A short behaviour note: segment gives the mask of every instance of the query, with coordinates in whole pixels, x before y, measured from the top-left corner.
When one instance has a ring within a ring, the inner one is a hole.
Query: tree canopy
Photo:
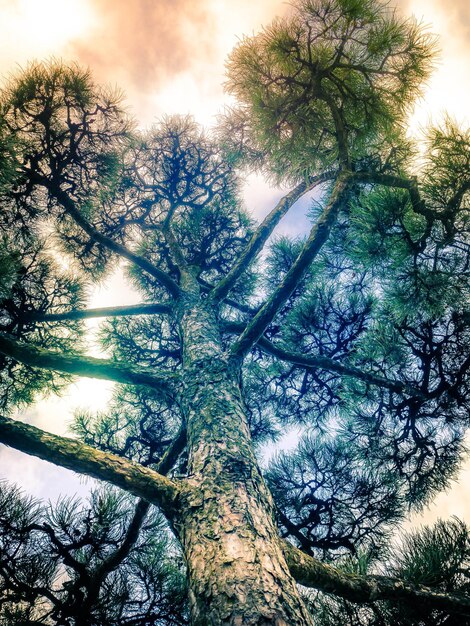
[[[449,484],[464,457],[470,393],[469,237],[470,134],[449,119],[415,143],[406,136],[406,118],[432,68],[436,42],[422,27],[375,0],[297,0],[288,16],[238,43],[227,63],[227,89],[237,100],[216,129],[204,130],[189,117],[166,117],[148,131],[139,131],[122,104],[122,95],[95,85],[89,71],[61,63],[33,63],[5,83],[0,95],[0,381],[1,393],[0,442],[109,484],[91,493],[89,504],[63,498],[56,506],[35,503],[5,484],[0,499],[0,624],[159,625],[305,626],[309,624],[464,624],[469,620],[467,527],[458,520],[442,522],[389,546],[402,521]],[[76,374],[117,382],[107,410],[75,414],[71,437],[53,435],[17,419],[18,411],[45,392],[59,393]],[[118,266],[143,299],[140,305],[87,309],[89,286],[106,279]],[[258,224],[243,201],[243,181],[254,170],[288,189]],[[311,231],[296,239],[276,234],[277,225],[299,199],[307,205]],[[297,447],[262,463],[264,450],[290,428],[300,433]],[[84,319],[102,316],[100,339],[107,358],[90,357]]]

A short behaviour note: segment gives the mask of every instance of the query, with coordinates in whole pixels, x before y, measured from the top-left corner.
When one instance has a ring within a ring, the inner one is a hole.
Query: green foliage
[[[130,530],[133,518],[138,515],[135,501],[121,492],[107,489],[92,490],[88,502],[71,499],[61,499],[54,505],[45,505],[27,498],[16,488],[3,484],[0,490],[0,625],[5,626],[21,626],[32,621],[46,625],[81,623],[90,626],[116,626],[127,623],[151,623],[160,626],[186,625],[186,589],[181,558],[162,517],[153,508],[146,514],[139,534],[134,536]]]
[[[469,531],[464,522],[455,518],[445,522],[440,520],[432,527],[425,526],[405,536],[400,546],[400,551],[395,554],[392,569],[393,574],[416,584],[422,584],[435,587],[442,586],[455,589],[467,584],[466,577],[467,562],[470,555]]]
[[[137,179],[144,196],[140,200],[138,227],[144,233],[137,251],[175,278],[179,276],[165,235],[170,224],[176,243],[183,254],[186,264],[197,269],[198,278],[209,283],[216,282],[226,273],[252,232],[252,222],[242,207],[239,195],[239,181],[233,167],[225,158],[215,138],[205,132],[189,117],[169,117],[164,119],[142,138],[135,150],[135,156],[133,177]],[[139,270],[132,270],[136,283],[143,287],[146,297],[156,297],[159,292],[158,285],[153,290],[151,280]],[[246,280],[242,286],[238,285],[237,295],[246,297],[252,286]]]
[[[58,63],[32,65],[9,80],[0,97],[0,331],[19,340],[67,354],[80,354],[83,325],[75,320],[40,320],[41,316],[84,308],[86,288],[127,259],[126,274],[146,302],[167,304],[169,314],[110,318],[101,326],[100,341],[112,360],[164,375],[186,372],[180,320],[199,286],[198,307],[209,306],[228,352],[233,345],[233,329],[249,325],[305,250],[307,238],[271,237],[261,261],[245,269],[222,304],[211,300],[210,291],[234,267],[257,228],[240,200],[240,170],[256,168],[277,182],[304,183],[314,174],[331,174],[306,211],[313,225],[320,223],[338,172],[353,176],[326,242],[269,322],[236,373],[254,444],[273,444],[288,426],[302,433],[297,449],[277,456],[265,471],[278,508],[280,533],[306,551],[358,574],[381,572],[378,558],[398,577],[448,590],[468,590],[468,530],[459,522],[443,522],[408,537],[395,552],[386,553],[391,534],[410,509],[420,507],[451,481],[462,459],[470,409],[469,244],[470,135],[449,120],[426,134],[423,155],[405,136],[406,117],[432,66],[434,40],[412,20],[402,20],[387,4],[373,0],[297,0],[287,17],[237,45],[228,62],[228,89],[238,101],[216,134],[203,131],[190,117],[166,117],[147,132],[136,132],[117,95],[95,86],[88,71]],[[72,499],[47,507],[24,499],[16,490],[0,493],[0,624],[75,623],[77,612],[86,608],[90,625],[187,623],[181,558],[162,519],[154,511],[143,517],[131,542],[126,541],[140,505],[114,491],[94,491],[87,505]],[[72,430],[86,443],[154,469],[184,422],[184,405],[138,387],[119,386],[105,412],[79,412]],[[425,608],[382,604],[361,607],[313,594],[310,598],[319,625],[452,625],[447,616]],[[38,393],[60,390],[69,377],[24,365],[0,356],[2,409],[33,401]],[[163,274],[179,289],[192,286],[177,303],[159,277]],[[123,545],[129,548],[117,566],[98,576]],[[188,472],[185,452],[171,472],[183,476]],[[54,260],[61,253],[72,270],[63,271]],[[323,359],[321,367],[302,362],[304,356]]]
[[[455,518],[447,521],[440,520],[430,527],[426,526],[405,535],[401,541],[396,541],[391,545],[385,567],[360,555],[356,558],[350,557],[338,565],[347,572],[360,573],[377,573],[396,577],[414,584],[424,584],[438,589],[443,592],[469,593],[469,530],[465,523]],[[377,602],[369,606],[362,606],[343,601],[321,594],[310,594],[307,600],[310,604],[318,626],[333,626],[339,623],[350,626],[468,626],[469,619],[461,615],[450,616],[441,611],[431,609],[425,602],[414,601],[409,603]]]
[[[400,493],[400,484],[388,469],[369,466],[363,456],[356,454],[354,448],[345,438],[328,436],[321,437],[312,435],[303,437],[294,452],[280,454],[270,463],[267,474],[268,482],[276,500],[280,516],[279,522],[286,535],[291,536],[298,546],[309,553],[318,553],[324,557],[337,558],[346,552],[357,555],[362,551],[376,556],[381,550],[392,529],[401,521],[404,511]]]
[[[64,351],[70,354],[80,353],[81,324],[72,321],[66,324],[61,324],[56,322],[42,323],[31,317],[31,313],[60,313],[73,308],[83,306],[85,296],[83,283],[76,275],[59,269],[58,265],[49,253],[51,247],[49,242],[28,236],[24,239],[20,237],[15,241],[0,217],[0,232],[3,232],[4,251],[0,264],[0,277],[2,281],[2,287],[0,291],[0,330],[13,337],[33,343],[42,348]],[[2,355],[0,359],[1,364],[0,381],[1,396],[0,405],[3,410],[33,401],[41,393],[53,391],[57,393],[70,381],[69,377],[52,372],[31,368]]]
[[[17,279],[18,255],[6,249],[8,244],[6,238],[3,238],[2,245],[2,252],[0,256],[0,302],[6,299],[9,295]]]
[[[114,392],[112,400],[105,411],[100,412],[78,411],[71,428],[84,442],[97,448],[123,456],[146,466],[154,467],[158,463],[169,444],[175,436],[181,424],[182,418],[178,407],[167,407],[157,395],[146,389],[121,386]]]
[[[446,118],[442,126],[430,129],[427,136],[427,151],[428,157],[424,169],[423,188],[427,196],[432,200],[434,209],[445,223],[457,230],[468,230],[468,193],[470,185],[469,173],[470,159],[470,132],[460,128],[450,118]]]
[[[58,241],[76,258],[78,263],[96,277],[102,275],[110,254],[84,234],[64,209],[60,194],[66,192],[85,215],[97,224],[103,220],[103,196],[110,195],[120,176],[120,154],[133,126],[120,107],[121,94],[109,92],[94,85],[89,72],[75,65],[67,66],[59,62],[33,63],[13,77],[3,89],[0,117],[0,141],[10,146],[16,169],[12,187],[2,192],[2,200],[10,206],[16,229],[20,224],[29,232],[40,220],[57,218]]]
[[[260,163],[278,180],[297,180],[335,166],[338,160],[344,160],[346,149],[352,162],[375,159],[385,167],[392,153],[402,150],[405,144],[400,137],[399,129],[410,106],[430,72],[433,54],[433,40],[413,21],[400,19],[387,5],[375,1],[304,0],[294,3],[290,16],[275,21],[258,35],[243,39],[231,54],[228,64],[228,89],[237,99],[239,105],[229,117],[226,140],[230,150],[246,155],[253,164]]]

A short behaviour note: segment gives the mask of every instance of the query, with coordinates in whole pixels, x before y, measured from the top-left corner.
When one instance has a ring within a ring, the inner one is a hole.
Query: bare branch
[[[97,308],[81,310],[73,310],[62,313],[51,314],[39,312],[29,312],[22,317],[26,320],[41,321],[47,322],[105,317],[130,316],[158,314],[169,314],[171,310],[171,306],[164,304],[144,304],[135,305]]]
[[[179,492],[177,484],[155,471],[113,454],[103,452],[73,439],[59,436],[48,433],[37,428],[0,415],[0,442],[28,454],[42,459],[57,465],[110,483],[158,506],[171,518],[175,511],[175,502]]]
[[[137,504],[132,518],[123,541],[120,546],[105,559],[101,563],[92,576],[91,592],[89,602],[98,595],[101,583],[108,574],[119,566],[129,553],[138,538],[140,530],[144,521],[150,506],[148,501],[141,499]],[[165,476],[173,466],[186,444],[186,430],[183,425],[165,452],[157,466],[156,471]]]
[[[329,236],[330,230],[335,222],[340,208],[349,187],[350,173],[339,174],[330,198],[321,216],[312,229],[309,237],[296,260],[277,288],[260,309],[237,340],[232,346],[231,353],[233,357],[242,357],[258,341],[281,307],[285,303]]]
[[[182,250],[173,232],[170,221],[167,221],[162,228],[162,232],[171,254],[173,258],[172,260],[180,274],[191,275],[191,271],[185,258]]]
[[[343,572],[312,557],[307,555],[286,541],[282,541],[282,546],[288,566],[292,575],[299,584],[341,597],[355,603],[370,603],[378,600],[405,601],[416,603],[422,603],[429,607],[455,614],[470,615],[470,596],[437,590],[421,585],[416,585],[397,578],[371,575],[367,576],[361,576]]]
[[[40,181],[50,192],[64,208],[73,219],[93,240],[133,263],[155,278],[162,286],[166,288],[173,297],[177,298],[180,293],[179,285],[167,274],[152,264],[145,258],[134,253],[121,244],[106,236],[101,233],[90,224],[83,216],[73,200],[57,185],[52,183],[46,179],[41,178]]]
[[[47,350],[28,344],[20,342],[3,334],[0,337],[0,353],[10,357],[16,361],[34,367],[87,377],[109,380],[121,383],[146,386],[158,391],[169,399],[173,399],[175,395],[175,384],[178,378],[175,374],[169,372],[162,375],[149,373],[146,369],[131,365],[124,365],[115,361],[86,356],[67,355]]]
[[[407,178],[390,174],[386,174],[375,172],[357,172],[352,175],[353,179],[359,182],[382,185],[387,187],[391,187],[408,190],[413,209],[417,213],[423,215],[426,219],[430,220],[434,219],[433,212],[427,208],[419,192],[418,186],[416,178]]]
[[[334,179],[335,174],[332,170],[313,177],[312,177],[298,185],[280,200],[277,204],[258,227],[236,263],[229,272],[215,287],[211,294],[212,298],[217,301],[224,299],[237,280],[249,267],[261,250],[277,225],[297,200],[323,182]]]
[[[356,367],[344,365],[334,359],[318,355],[306,355],[286,350],[278,346],[262,335],[255,344],[265,352],[283,360],[307,369],[321,369],[338,373],[342,375],[359,379],[369,384],[389,389],[397,393],[405,393],[413,397],[426,398],[425,394],[415,387],[398,380],[391,380],[369,372],[365,372]],[[224,330],[235,333],[243,331],[244,325],[238,322],[224,321],[223,326]]]

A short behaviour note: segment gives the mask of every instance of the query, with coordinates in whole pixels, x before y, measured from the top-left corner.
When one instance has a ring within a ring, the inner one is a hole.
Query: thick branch
[[[3,334],[0,338],[0,353],[10,357],[16,361],[34,367],[87,377],[109,380],[121,383],[146,386],[158,391],[166,397],[172,399],[175,392],[174,387],[176,375],[170,372],[164,375],[150,374],[143,368],[137,366],[125,365],[114,361],[86,356],[65,355],[60,353],[47,350],[28,344],[20,342]]]
[[[30,312],[24,315],[24,319],[39,321],[54,321],[73,320],[106,317],[129,316],[156,314],[168,314],[172,308],[168,305],[164,304],[139,304],[135,305],[97,308],[81,310],[73,310],[62,313],[51,314],[39,312]]]
[[[175,501],[179,492],[178,486],[172,481],[155,471],[133,463],[119,456],[101,451],[75,440],[51,434],[29,425],[4,417],[0,415],[0,442],[28,454],[85,475],[108,482],[141,498],[161,507],[165,513],[171,518],[175,510]]]
[[[318,94],[319,99],[324,100],[330,109],[335,127],[337,144],[338,144],[338,152],[339,160],[343,168],[349,169],[350,165],[348,146],[348,131],[341,112],[335,102],[334,98],[322,90]]]
[[[173,232],[170,221],[165,220],[165,223],[162,229],[162,232],[172,257],[172,261],[179,273],[182,274],[191,275],[191,271],[185,258],[182,250]],[[170,216],[171,210],[169,214]]]
[[[301,183],[281,199],[258,227],[236,263],[229,272],[218,284],[211,293],[211,297],[215,300],[221,300],[225,298],[230,290],[238,279],[249,267],[261,250],[277,225],[284,216],[297,200],[323,182],[333,179],[335,173],[331,172],[326,172],[317,176],[313,177]]]
[[[328,203],[319,219],[312,229],[310,235],[298,257],[275,291],[260,309],[234,344],[231,351],[232,355],[236,357],[241,357],[258,341],[281,307],[289,297],[306,272],[309,266],[316,256],[329,235],[331,228],[335,222],[349,185],[349,174],[343,173],[339,175]]]
[[[178,297],[180,293],[180,289],[177,283],[167,274],[155,266],[143,257],[136,254],[126,248],[126,247],[101,233],[90,224],[83,216],[73,200],[63,191],[61,190],[59,185],[54,184],[49,181],[41,179],[41,183],[45,185],[50,192],[64,208],[72,218],[93,240],[130,261],[155,278],[162,286],[166,288],[173,297]]]
[[[401,601],[424,604],[437,610],[464,615],[470,615],[470,597],[462,594],[446,592],[432,589],[423,585],[417,585],[395,578],[384,576],[361,576],[343,572],[314,558],[307,555],[284,540],[282,546],[287,563],[293,577],[299,584],[341,597],[355,603],[368,603],[380,600]]]
[[[260,337],[256,345],[265,352],[274,356],[284,361],[298,365],[307,369],[321,369],[338,373],[342,375],[359,379],[369,384],[389,389],[398,393],[405,393],[411,396],[425,399],[426,396],[417,388],[413,386],[397,380],[391,380],[369,372],[365,372],[356,367],[344,365],[333,359],[318,355],[311,356],[286,350],[278,346],[265,337]],[[240,332],[244,329],[244,325],[238,322],[224,321],[223,327],[225,331],[236,333]]]

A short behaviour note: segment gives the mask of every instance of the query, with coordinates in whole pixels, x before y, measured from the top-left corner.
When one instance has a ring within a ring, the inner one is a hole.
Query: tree
[[[1,100],[2,308],[0,343],[4,416],[0,420],[1,443],[106,482],[138,498],[133,515],[120,495],[107,496],[113,537],[93,531],[98,504],[77,528],[84,545],[72,534],[79,505],[59,505],[59,513],[35,513],[23,523],[21,498],[15,495],[16,511],[6,511],[1,532],[21,533],[20,551],[31,564],[34,598],[11,573],[18,553],[8,554],[0,563],[5,609],[21,623],[185,623],[178,569],[158,579],[179,589],[173,622],[163,610],[168,594],[144,603],[136,586],[115,615],[101,601],[119,579],[125,587],[131,560],[148,538],[151,504],[160,510],[173,534],[184,556],[192,625],[302,626],[330,619],[332,601],[306,598],[295,583],[347,600],[340,607],[358,624],[372,619],[367,609],[351,612],[349,603],[384,606],[381,619],[395,620],[403,606],[425,606],[434,615],[469,620],[470,601],[456,572],[420,579],[397,565],[393,576],[379,574],[388,538],[410,507],[419,507],[450,481],[461,460],[469,407],[468,241],[469,135],[450,122],[429,131],[420,156],[405,135],[406,116],[432,66],[434,42],[420,27],[373,0],[299,0],[286,20],[278,20],[260,34],[241,41],[230,57],[228,88],[238,99],[216,133],[203,132],[190,118],[166,118],[146,134],[137,131],[120,105],[120,96],[95,86],[88,72],[59,64],[32,64],[4,87]],[[11,407],[31,401],[39,390],[59,391],[75,374],[118,382],[112,404],[105,413],[76,415],[75,438],[60,437],[6,416]],[[86,285],[102,278],[121,261],[129,279],[142,294],[142,305],[87,310]],[[259,225],[250,218],[240,200],[240,179],[251,168],[290,188]],[[298,200],[310,201],[311,232],[303,239],[275,238],[275,226]],[[304,433],[295,452],[279,454],[262,473],[258,459],[261,443],[274,442],[281,431],[294,425]],[[101,334],[109,359],[87,357],[81,319],[106,317]],[[45,541],[57,549],[39,577],[37,555]],[[140,573],[150,599],[148,580],[156,579],[144,545]],[[448,549],[466,564],[461,531]],[[436,550],[450,526],[429,536]],[[62,562],[66,579],[51,582]],[[87,607],[87,611],[63,613],[70,605]],[[57,262],[66,254],[68,272]]]

